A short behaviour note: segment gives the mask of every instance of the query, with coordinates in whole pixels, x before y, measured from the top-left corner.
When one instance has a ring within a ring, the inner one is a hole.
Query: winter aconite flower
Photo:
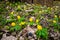
[[[23,25],[27,22],[22,22],[18,25]]]
[[[33,18],[29,18],[29,21],[32,22],[33,20]]]
[[[53,16],[56,18],[57,16],[58,15]]]
[[[25,4],[24,6],[24,10],[28,9],[27,8]]]
[[[20,5],[18,5],[18,8],[20,8]]]
[[[15,26],[17,24],[13,22],[12,21],[11,26]]]
[[[42,11],[39,11],[39,13],[42,13]]]
[[[38,21],[40,20],[36,19],[36,23],[40,22]]]
[[[53,10],[53,8],[50,9]]]
[[[15,13],[13,12],[12,10],[11,14]]]
[[[37,29],[40,30],[42,30],[42,26],[41,25],[37,25]]]
[[[45,12],[45,10],[42,10],[42,12]]]
[[[17,7],[17,10],[21,10],[21,6],[19,4]]]
[[[60,19],[60,16],[59,17]]]
[[[49,9],[50,9],[50,7],[46,8]]]
[[[54,21],[53,19],[53,23],[56,23],[55,19]]]
[[[22,18],[18,15],[17,18],[18,19]]]

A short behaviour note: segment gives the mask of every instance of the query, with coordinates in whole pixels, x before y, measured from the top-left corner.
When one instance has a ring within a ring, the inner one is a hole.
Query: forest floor
[[[2,1],[1,3],[0,1],[0,40],[60,40],[60,2],[56,2],[58,1],[54,2],[53,6],[54,5],[53,7],[49,7],[36,4],[37,5],[33,4],[24,3],[16,2],[17,3],[13,2],[15,3],[7,2]]]

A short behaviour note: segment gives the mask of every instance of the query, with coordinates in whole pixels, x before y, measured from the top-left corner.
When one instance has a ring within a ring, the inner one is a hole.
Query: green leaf
[[[35,22],[29,22],[29,24],[31,27],[34,23]]]
[[[42,30],[38,30],[36,31],[36,35],[39,39],[41,37],[46,40],[48,37],[48,33],[47,28],[43,28]]]
[[[11,30],[9,31],[13,32],[14,31],[14,27],[9,29]]]
[[[18,25],[15,26],[10,28],[10,30],[11,32],[16,31],[18,31],[22,29],[22,27]]]
[[[17,21],[20,22],[21,22],[25,20],[25,19],[26,18],[22,17]]]
[[[15,31],[21,30],[21,26],[17,26],[19,25],[15,26],[14,30],[15,28]]]

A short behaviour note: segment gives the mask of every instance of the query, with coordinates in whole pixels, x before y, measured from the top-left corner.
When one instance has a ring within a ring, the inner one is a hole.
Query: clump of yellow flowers
[[[41,25],[37,25],[37,29],[40,30],[42,30],[42,26]]]
[[[22,18],[18,15],[17,18],[18,19]]]
[[[32,16],[30,19],[29,17],[29,21],[32,22],[33,20]]]
[[[27,22],[22,22],[18,25],[23,25]]]
[[[17,24],[13,22],[12,21],[11,26],[15,26]]]
[[[53,23],[56,23],[55,19],[54,21],[53,19]]]

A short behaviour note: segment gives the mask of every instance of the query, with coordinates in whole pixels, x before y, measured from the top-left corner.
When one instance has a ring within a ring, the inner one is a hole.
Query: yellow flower
[[[50,7],[46,8],[49,9],[50,9]]]
[[[33,20],[33,18],[29,18],[29,21],[32,22]]]
[[[28,9],[27,8],[25,4],[24,6],[24,10]]]
[[[59,17],[60,19],[60,16]]]
[[[20,5],[18,5],[18,8],[20,8]]]
[[[36,23],[40,22],[38,21],[40,20],[36,19]]]
[[[43,13],[45,10],[42,10]]]
[[[17,25],[13,22],[12,21],[11,26],[14,26]]]
[[[27,22],[22,22],[18,25],[23,25]]]
[[[54,21],[53,19],[53,23],[56,23],[55,19]]]
[[[40,30],[42,30],[42,26],[41,25],[37,25],[37,29]]]
[[[11,14],[15,13],[13,12],[12,10]]]
[[[17,10],[21,10],[21,6],[19,4],[17,7]]]
[[[18,19],[22,18],[18,15],[17,18]]]
[[[53,8],[50,9],[53,10]]]
[[[53,16],[56,18],[57,16],[58,15]]]
[[[42,13],[42,11],[39,11],[39,13]]]

